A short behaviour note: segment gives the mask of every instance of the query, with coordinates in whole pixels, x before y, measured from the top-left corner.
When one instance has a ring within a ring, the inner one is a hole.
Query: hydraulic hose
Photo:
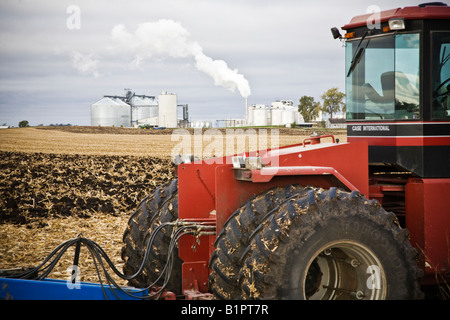
[[[71,247],[75,245],[74,267],[78,265],[80,253],[81,245],[84,245],[88,250],[93,260],[99,282],[106,297],[106,293],[104,289],[104,285],[101,274],[103,272],[106,282],[110,289],[114,289],[119,290],[134,298],[143,299],[158,299],[164,292],[169,280],[172,271],[174,254],[174,250],[178,245],[178,240],[185,235],[192,235],[198,238],[204,235],[215,235],[215,227],[206,223],[190,222],[178,220],[177,221],[164,223],[158,226],[152,233],[147,242],[143,258],[139,268],[133,275],[126,275],[120,272],[114,265],[106,253],[95,241],[82,237],[81,234],[76,238],[70,239],[62,243],[58,246],[46,257],[42,263],[35,267],[22,272],[7,275],[3,277],[12,278],[42,280],[46,278],[52,271],[66,251]],[[163,283],[156,292],[142,296],[138,296],[129,292],[116,283],[107,270],[106,265],[120,278],[128,281],[135,278],[141,274],[148,259],[150,249],[156,236],[162,229],[170,226],[174,227],[172,233],[168,251],[168,258],[161,272],[155,281],[144,288],[140,288],[136,293],[141,293],[146,291],[155,286],[157,282],[163,279]],[[74,268],[72,275],[72,283],[76,282],[75,272],[78,271]],[[118,298],[114,290],[110,291]],[[32,277],[35,273],[38,276]]]

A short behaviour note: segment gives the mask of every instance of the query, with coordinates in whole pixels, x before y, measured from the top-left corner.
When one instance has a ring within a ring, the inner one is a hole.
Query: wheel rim
[[[317,300],[344,300],[353,299],[378,300],[385,299],[387,289],[385,272],[379,260],[373,252],[368,247],[350,240],[344,240],[331,243],[318,250],[309,263],[307,267],[307,271],[303,280],[303,295],[306,299]]]

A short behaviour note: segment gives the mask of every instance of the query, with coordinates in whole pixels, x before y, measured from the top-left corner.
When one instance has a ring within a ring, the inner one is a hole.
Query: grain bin
[[[163,91],[158,97],[158,101],[159,105],[158,109],[159,111],[159,127],[177,128],[177,98],[176,94]]]
[[[158,117],[158,104],[154,96],[137,95],[133,95],[130,99],[130,103],[132,108],[132,124],[140,124],[147,123],[149,119]]]
[[[113,97],[105,96],[105,97],[91,105],[91,126],[114,126],[121,127],[119,126],[129,127],[131,123],[131,106],[124,102],[118,97]]]

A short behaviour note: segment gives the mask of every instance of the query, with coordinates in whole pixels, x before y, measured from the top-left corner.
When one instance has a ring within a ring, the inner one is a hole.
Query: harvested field
[[[165,157],[170,156],[170,146],[172,143],[169,135],[120,134],[108,133],[100,134],[94,133],[75,133],[63,130],[48,130],[32,128],[27,128],[23,129],[10,129],[0,131],[0,150],[14,152],[57,154],[74,154],[89,155],[140,156]],[[144,131],[135,129],[136,133]],[[116,132],[122,132],[121,129]]]
[[[0,130],[0,150],[14,152],[63,154],[102,155],[109,155],[120,156],[124,155],[135,156],[170,157],[172,148],[180,143],[182,134],[189,134],[192,139],[192,149],[194,146],[194,129],[164,130],[149,130],[125,128],[79,127],[43,127],[41,128],[23,128]],[[277,129],[279,146],[301,143],[303,139],[310,136],[313,130],[309,129],[283,129]],[[227,130],[211,129],[213,130],[202,130],[205,137],[210,133],[225,140]],[[342,130],[336,130],[332,133],[344,143],[346,140],[346,133]],[[261,130],[266,130],[268,137],[268,143],[267,147],[271,147],[271,128]],[[241,129],[245,134],[252,130],[252,133],[259,133],[258,129]],[[317,131],[318,134],[327,134],[326,131]],[[239,133],[239,129],[228,131]],[[191,149],[193,154],[200,151]],[[203,147],[207,147],[209,142],[205,142]],[[223,148],[224,154],[227,148]],[[240,149],[237,145],[235,149]]]
[[[118,128],[79,127],[59,127],[55,128],[28,128],[0,130],[0,269],[37,266],[59,244],[80,234],[98,243],[105,251],[120,271],[122,238],[128,218],[145,194],[152,191],[155,187],[173,178],[171,157],[171,151],[179,142],[172,134],[172,130],[149,130]],[[297,129],[280,129],[278,142],[280,146],[301,142],[312,131]],[[98,281],[93,263],[87,251],[82,250],[80,261],[81,281]],[[74,251],[68,251],[50,276],[54,278],[68,279],[71,273],[67,270],[72,264]],[[342,141],[346,141],[345,131],[335,131],[336,136]],[[226,137],[222,130],[216,138]],[[186,130],[190,135],[194,132]]]

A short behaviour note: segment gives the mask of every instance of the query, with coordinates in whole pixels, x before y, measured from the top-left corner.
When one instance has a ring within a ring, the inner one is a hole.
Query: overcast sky
[[[180,104],[188,104],[191,120],[212,120],[245,117],[245,95],[249,104],[267,104],[282,99],[298,101],[302,95],[313,96],[318,102],[322,93],[335,86],[344,92],[344,49],[339,41],[332,38],[330,28],[348,23],[353,16],[366,13],[370,6],[378,6],[381,10],[416,5],[426,1],[368,0],[341,1],[329,0],[316,1],[290,0],[202,0],[92,1],[0,0],[0,123],[15,126],[22,120],[28,120],[31,125],[58,123],[78,125],[90,125],[90,105],[106,95],[124,95],[127,87],[137,94],[157,96],[162,90],[176,93]]]

